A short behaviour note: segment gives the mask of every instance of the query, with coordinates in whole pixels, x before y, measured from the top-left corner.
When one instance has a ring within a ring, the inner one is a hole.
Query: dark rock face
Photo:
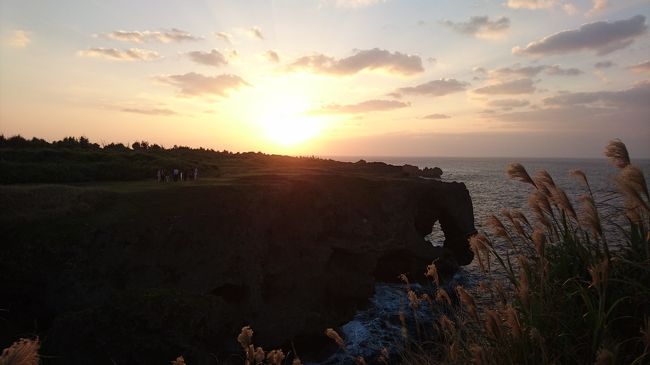
[[[9,332],[0,339],[6,345],[19,334],[38,332],[44,341],[44,353],[51,356],[47,363],[84,364],[137,364],[166,363],[182,354],[192,364],[227,363],[241,363],[241,359],[227,355],[239,351],[235,337],[243,325],[254,327],[256,344],[267,348],[286,345],[293,339],[322,338],[323,329],[345,323],[372,294],[375,280],[394,281],[401,272],[416,280],[424,280],[425,267],[438,257],[442,268],[451,270],[472,260],[466,238],[475,232],[472,202],[464,184],[414,179],[378,179],[326,174],[300,177],[258,176],[229,185],[189,186],[119,193],[69,187],[45,194],[36,190],[27,194],[2,189],[1,200],[12,214],[0,214],[2,245],[0,283],[6,296],[0,300],[0,308],[8,309]],[[444,248],[435,248],[423,240],[438,220],[446,234]],[[70,210],[61,208],[65,200],[72,199]],[[33,215],[19,213],[29,206]]]

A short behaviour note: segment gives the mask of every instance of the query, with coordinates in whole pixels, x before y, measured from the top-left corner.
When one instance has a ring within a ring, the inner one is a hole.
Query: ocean
[[[608,201],[616,187],[613,178],[619,171],[606,158],[596,159],[468,158],[396,157],[352,157],[331,157],[335,160],[353,162],[363,159],[368,162],[379,161],[395,165],[411,164],[420,167],[439,167],[443,170],[442,181],[456,181],[465,183],[470,193],[473,203],[476,227],[479,232],[487,229],[485,223],[488,217],[493,214],[499,215],[503,208],[518,209],[527,214],[527,198],[534,188],[530,185],[509,179],[506,174],[507,166],[514,162],[521,163],[532,177],[538,170],[545,170],[549,172],[557,185],[564,189],[577,210],[579,206],[576,198],[586,193],[585,186],[575,177],[571,175],[571,171],[578,169],[586,174],[602,215],[615,217],[616,213],[609,205],[613,202]],[[383,347],[394,348],[395,341],[400,341],[401,333],[400,312],[405,314],[409,323],[413,323],[416,315],[423,323],[430,323],[434,312],[425,305],[416,312],[411,311],[407,303],[404,285],[381,283],[376,283],[375,292],[368,307],[358,312],[352,320],[338,329],[346,341],[346,352],[339,351],[321,364],[353,364],[355,356],[362,356],[372,359]],[[471,289],[476,287],[486,276],[474,262],[456,273],[450,282],[444,285],[450,289],[459,284]],[[632,163],[641,168],[648,180],[650,176],[650,160],[633,160]],[[434,227],[431,239],[433,245],[441,244],[444,237],[438,227]],[[426,292],[431,289],[413,283],[412,289],[418,292]],[[491,299],[477,295],[478,306],[481,302]]]

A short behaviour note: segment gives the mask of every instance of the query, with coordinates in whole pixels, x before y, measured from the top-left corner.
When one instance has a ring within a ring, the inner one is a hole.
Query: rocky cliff
[[[242,362],[227,355],[238,351],[235,336],[244,324],[255,328],[256,343],[266,347],[289,345],[292,340],[305,351],[322,346],[323,329],[343,324],[371,296],[375,280],[392,281],[402,272],[415,279],[422,278],[427,264],[437,259],[449,271],[472,260],[466,238],[475,231],[471,197],[463,184],[402,177],[373,178],[343,174],[258,175],[224,183],[119,190],[64,186],[2,187],[0,204],[6,208],[0,215],[0,260],[3,297],[0,301],[9,329],[1,339],[3,344],[29,332],[42,336],[47,363],[84,364],[164,364],[182,353],[193,364]],[[424,240],[437,220],[446,234],[444,248],[435,248]]]

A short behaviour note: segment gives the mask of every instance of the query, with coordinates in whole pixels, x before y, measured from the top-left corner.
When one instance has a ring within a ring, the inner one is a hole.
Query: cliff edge
[[[4,211],[0,214],[2,250],[0,280],[5,294],[0,307],[7,310],[8,336],[31,332],[41,335],[49,363],[142,364],[165,363],[182,353],[193,364],[212,364],[215,357],[227,364],[228,354],[239,351],[235,336],[244,324],[254,327],[256,343],[265,347],[289,345],[293,339],[308,348],[310,339],[321,339],[324,328],[342,325],[372,294],[375,281],[393,281],[402,272],[415,280],[422,279],[427,264],[438,258],[441,268],[451,271],[473,259],[466,238],[475,232],[472,202],[464,184],[395,176],[382,178],[321,172],[295,175],[260,174],[219,182],[126,189],[54,185],[1,187],[0,198]],[[438,221],[445,234],[444,248],[436,248],[424,240]],[[2,338],[7,343],[16,338]]]

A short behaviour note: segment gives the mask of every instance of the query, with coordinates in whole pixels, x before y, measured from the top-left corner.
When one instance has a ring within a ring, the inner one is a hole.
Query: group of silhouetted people
[[[194,180],[195,182],[198,178],[198,168],[195,168],[187,170],[182,170],[175,168],[170,170],[160,169],[157,170],[157,180],[159,183],[164,182],[189,181]]]

